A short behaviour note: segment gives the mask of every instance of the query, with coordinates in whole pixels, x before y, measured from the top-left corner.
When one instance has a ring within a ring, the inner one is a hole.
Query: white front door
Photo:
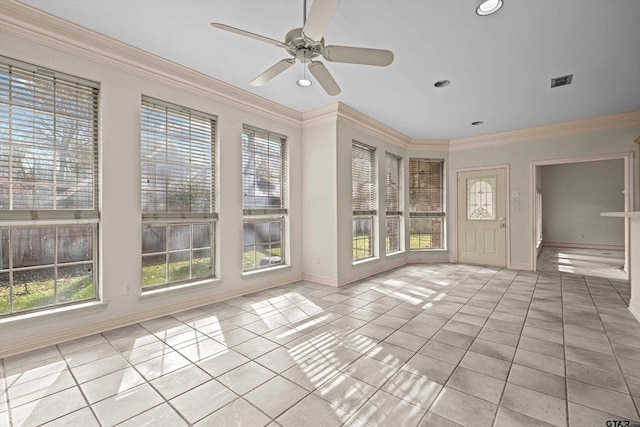
[[[502,168],[484,170],[457,172],[457,179],[458,184],[457,193],[457,240],[458,262],[463,263],[502,267],[506,267],[506,169]]]

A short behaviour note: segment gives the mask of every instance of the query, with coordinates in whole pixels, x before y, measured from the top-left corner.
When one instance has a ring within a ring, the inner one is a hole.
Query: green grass
[[[432,249],[432,238],[431,234],[410,234],[410,249]]]
[[[431,234],[410,234],[410,249],[432,249],[432,238]],[[367,258],[369,253],[369,240],[357,240],[353,239],[353,260],[357,260]],[[389,242],[389,238],[387,237],[386,247],[388,248]]]
[[[372,255],[371,254],[369,246],[370,246],[370,241],[366,239],[359,240],[353,239],[352,245],[352,252],[353,250],[352,256],[354,261],[367,258]]]
[[[191,278],[205,277],[211,275],[210,258],[193,259],[192,276],[189,278],[189,261],[182,261],[170,263],[169,268],[169,281],[172,282],[187,280]],[[166,264],[162,263],[143,267],[142,272],[142,288],[146,287],[165,284],[167,283],[166,270]]]
[[[55,284],[53,280],[43,280],[28,283],[26,287],[22,285],[14,287],[13,311],[17,312],[42,307],[53,305],[55,304]],[[90,275],[58,281],[58,303],[77,301],[93,298],[94,294],[93,277]],[[0,288],[0,314],[6,314],[10,312],[10,291],[9,287]]]
[[[273,256],[281,256],[281,248],[273,248],[269,252],[251,251],[247,251],[243,252],[243,270],[245,271],[254,269],[260,267],[260,263],[263,258]],[[255,254],[255,265],[254,262],[254,252]]]

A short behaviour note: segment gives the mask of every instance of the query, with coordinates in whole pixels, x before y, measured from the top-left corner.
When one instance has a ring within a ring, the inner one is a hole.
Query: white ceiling
[[[339,101],[413,138],[420,139],[453,139],[636,110],[640,110],[640,0],[504,0],[504,7],[494,15],[480,18],[474,11],[482,0],[342,0],[325,35],[326,44],[391,49],[395,55],[395,61],[387,68],[324,62],[343,90],[337,97],[329,97],[318,84],[302,89],[295,83],[302,73],[302,64],[297,64],[262,87],[251,87],[248,82],[277,61],[289,57],[284,49],[213,28],[209,22],[220,22],[279,40],[291,29],[302,26],[302,0],[23,0],[23,2],[154,54],[193,69],[301,112],[307,111]],[[574,73],[573,83],[569,86],[550,89],[550,78]],[[433,84],[440,79],[452,80],[449,88],[437,89]],[[476,120],[485,121],[483,126],[470,126]]]

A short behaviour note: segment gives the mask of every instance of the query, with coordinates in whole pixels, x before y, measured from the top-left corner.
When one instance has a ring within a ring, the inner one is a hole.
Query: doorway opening
[[[629,280],[629,219],[603,217],[599,215],[603,212],[629,211],[633,204],[632,153],[617,154],[534,162],[532,166],[532,218],[533,239],[532,264],[535,271],[552,271],[623,280]]]

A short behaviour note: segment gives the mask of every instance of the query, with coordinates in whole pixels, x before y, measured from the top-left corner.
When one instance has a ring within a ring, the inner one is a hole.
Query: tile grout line
[[[351,416],[346,419],[346,421],[342,424],[343,426],[352,421],[357,420],[356,413],[370,401],[373,397],[375,395],[379,392],[383,392],[392,395],[390,396],[398,397],[383,390],[381,389],[402,370],[402,367],[406,362],[400,367],[396,369],[396,372],[383,382],[377,389],[368,399],[363,402],[363,404],[358,407]],[[398,331],[405,325],[408,323],[420,314],[424,313],[425,309],[421,309],[423,310],[419,313],[415,315],[410,319],[406,320],[404,324],[395,329],[393,333],[389,334],[385,339],[392,335],[394,333]],[[410,404],[419,408],[424,409],[426,409],[414,403],[401,398],[397,398],[399,399]],[[417,354],[418,354],[419,350],[424,347],[425,343],[408,358],[407,361],[409,360]],[[427,408],[425,413],[426,414],[422,416],[418,422],[418,424],[427,416],[429,412],[429,408]],[[455,287],[450,290],[451,291],[455,290],[456,289],[460,286],[461,286],[463,282],[459,282],[461,283],[457,283]],[[456,271],[449,274],[448,275],[454,274],[461,270],[465,269],[463,268],[458,268],[455,270]],[[439,328],[438,329],[432,336],[434,335],[443,328],[446,323]],[[366,356],[367,355],[363,354],[359,358],[353,361],[352,363],[354,363],[361,358]],[[435,402],[440,393],[440,391],[436,397],[433,401]],[[407,349],[397,346],[398,347],[408,351],[412,351]],[[394,307],[395,308],[402,304],[402,302]],[[396,292],[395,291],[390,294],[385,296],[389,296]],[[416,281],[421,279],[417,279],[412,282],[413,283]],[[427,342],[431,340],[431,338],[430,337],[427,341]],[[383,339],[380,343],[384,342],[384,340]],[[433,403],[432,401],[432,404],[428,406],[431,407]],[[389,309],[388,311],[384,313],[384,314],[388,313]],[[361,420],[365,423],[367,421]],[[393,344],[388,343],[392,346]],[[347,367],[351,365],[351,364],[347,366]],[[444,389],[444,385],[443,383],[443,387]],[[446,320],[450,320],[450,317],[449,319]],[[456,313],[458,312],[457,310]]]
[[[180,411],[171,404],[170,400],[174,399],[191,391],[196,388],[213,381],[221,385],[227,389],[237,397],[234,399],[212,412],[206,415],[200,419],[195,422],[199,422],[213,414],[221,410],[237,401],[238,399],[242,399],[261,413],[265,415],[269,420],[274,421],[269,415],[265,413],[243,397],[243,396],[264,384],[262,383],[251,389],[242,395],[238,394],[233,390],[229,388],[218,380],[214,376],[210,374],[195,362],[194,362],[187,358],[176,348],[168,343],[163,339],[159,337],[153,332],[141,324],[138,325],[157,338],[164,344],[183,357],[189,361],[189,366],[193,365],[203,372],[205,374],[211,378],[207,381],[187,390],[169,399],[164,398],[164,397],[151,382],[151,380],[147,380],[135,367],[135,365],[131,363],[127,360],[134,369],[142,376],[152,389],[157,392],[164,401],[158,405],[154,406],[154,408],[158,406],[162,405],[162,403],[166,403],[185,421],[187,425],[193,424],[189,422]],[[186,321],[176,318],[171,314],[166,317],[171,317],[177,321],[194,330],[195,332],[203,334],[207,339],[211,339],[219,343],[215,338],[207,334],[203,333],[199,331],[197,326],[193,327],[185,322]],[[264,366],[255,361],[255,358],[248,358],[248,361],[245,362],[226,371],[221,373],[220,375],[224,375],[224,374],[240,367],[244,366],[253,361],[268,370],[272,372],[277,376],[279,376],[279,374]],[[229,321],[224,318],[222,318],[212,313],[207,312],[203,310],[203,312],[210,316],[213,316],[224,321]],[[247,313],[252,314],[240,307],[232,306],[236,309],[244,312],[236,315],[246,314]],[[205,359],[215,356],[215,355],[223,352],[224,350],[215,353],[202,359],[198,360],[198,362]],[[246,330],[241,325],[233,324],[238,327],[232,330],[241,329]],[[181,369],[187,368],[186,367],[179,368],[171,372],[175,372]],[[251,337],[249,340],[236,344],[239,345],[252,339]],[[235,346],[227,348],[231,351]],[[175,345],[182,344],[191,340],[180,343]],[[255,335],[259,337],[263,336],[259,334]],[[274,378],[269,379],[265,383],[269,381]],[[280,345],[278,342],[274,344]],[[247,357],[240,353],[238,353],[245,357]],[[268,340],[268,338],[263,337],[263,338]],[[155,359],[153,358],[148,360]],[[130,417],[130,419],[134,417]]]
[[[10,426],[13,426],[12,414],[11,412],[12,408],[10,404],[9,393],[9,387],[8,382],[6,376],[7,376],[5,363],[4,359],[0,359],[0,369],[2,369],[2,379],[4,383],[4,387],[3,391],[5,395],[5,400],[7,407],[7,411],[6,411],[8,419]]]
[[[473,343],[477,337],[477,334],[471,343],[467,348],[464,353],[460,360],[442,385],[442,387],[427,409],[425,413],[418,423],[418,425],[422,422],[424,422],[428,416],[430,410],[433,405],[444,390],[448,381],[458,367],[459,367],[460,363],[469,350]],[[489,278],[485,282],[475,293],[457,310],[456,310],[452,316],[448,318],[446,322],[432,335],[432,337],[436,335],[439,331],[443,330],[444,326],[457,314],[458,314],[463,307],[475,296],[501,271],[504,269],[499,269]],[[452,291],[463,285],[465,281],[472,277],[479,272],[487,267],[479,267],[481,268],[458,284],[456,287],[451,290]],[[494,308],[483,324],[484,325],[488,321],[489,317],[495,310],[498,304]],[[418,353],[431,339],[431,337],[414,355]],[[449,420],[449,421],[456,422],[443,416],[435,414]],[[469,396],[475,397],[477,396],[470,395]],[[461,393],[468,394],[463,392]],[[495,413],[494,418],[495,420]]]
[[[73,379],[76,387],[84,399],[87,406],[98,423],[101,427],[103,425],[94,410],[87,397],[85,393],[82,389],[78,380],[72,370],[66,358],[62,352],[58,343],[55,347],[64,362],[66,367]],[[62,416],[69,415],[66,414]],[[50,419],[47,423],[51,421]],[[58,417],[58,419],[62,417]]]
[[[565,325],[565,305],[564,290],[563,275],[561,272],[560,277],[560,291],[561,313],[562,325],[563,351],[564,360],[565,390],[565,397],[566,425],[570,426],[569,396],[569,383],[567,363],[567,347]]]
[[[602,323],[604,331],[611,349],[618,368],[628,392],[628,394],[635,409],[640,421],[640,409],[634,398],[625,375],[614,348],[610,339],[608,329],[605,324],[600,313],[594,299],[587,281],[585,278],[585,283],[587,290],[595,308],[601,323]],[[623,300],[624,304],[624,299],[620,298]]]
[[[197,423],[217,412],[232,404],[238,400],[241,399],[257,410],[264,415],[273,422],[275,419],[265,413],[259,408],[243,397],[247,394],[261,386],[276,377],[271,378],[263,383],[259,384],[241,395],[237,393],[218,380],[214,376],[210,374],[195,362],[188,359],[191,365],[195,366],[211,378],[210,380],[187,390],[171,398],[171,400],[176,398],[189,392],[196,388],[208,383],[214,381],[221,385],[227,389],[232,393],[236,395],[236,398],[198,420],[194,422]],[[180,411],[171,404],[170,400],[164,399],[164,396],[148,381],[150,386],[160,395],[163,399],[188,425],[192,425],[184,416]],[[277,376],[281,376],[279,374],[264,366],[255,361],[255,358],[248,358],[247,357],[248,361],[241,364],[232,368],[227,371],[220,373],[221,376],[231,371],[246,365],[252,362],[256,363],[260,366],[272,372]],[[171,317],[191,328],[195,331],[204,335],[208,338],[218,342],[215,338],[207,334],[205,334],[199,331],[197,325],[196,327],[192,327],[184,321],[176,318],[171,315]],[[161,339],[160,340],[170,347],[179,354],[186,358],[180,351],[167,343]],[[221,351],[213,354],[202,359],[198,360],[198,362],[223,352],[225,350],[221,350]],[[235,308],[244,312],[238,315],[246,313],[253,314],[241,308],[234,306]],[[239,343],[235,346],[240,345],[251,340],[255,338],[255,337]],[[204,312],[213,317],[220,318],[212,313]],[[241,326],[234,324],[239,327],[231,331],[238,329],[246,330]],[[261,337],[268,340],[268,338],[263,337],[262,334],[257,334],[256,333],[257,337]],[[228,347],[228,350],[232,350],[234,346],[232,347]],[[243,353],[238,353],[245,357],[246,357]],[[279,345],[281,344],[273,342],[275,344]],[[301,399],[294,404],[294,405],[298,403]],[[223,318],[222,320],[229,321]],[[153,332],[149,331],[151,333],[155,335]],[[276,310],[280,313],[279,309]],[[270,342],[274,341],[269,340]],[[263,354],[270,353],[268,352]],[[270,350],[272,351],[276,349]],[[302,399],[306,398],[306,396]]]
[[[499,398],[496,411],[492,425],[495,426],[497,422],[497,413],[501,407],[501,403],[504,397],[504,394],[508,384],[509,377],[511,373],[512,368],[515,362],[516,353],[517,353],[519,344],[523,334],[523,332],[533,299],[534,299],[535,291],[540,274],[539,272],[536,272],[536,279],[531,290],[531,294],[527,308],[526,314],[523,320],[522,326],[519,333],[517,342],[516,343],[514,355],[510,363],[509,369],[506,376],[505,380],[505,384]],[[518,272],[509,285],[505,291],[502,298],[499,300],[501,301],[509,290],[513,285],[521,271],[522,270],[518,270]],[[515,412],[519,412],[514,410]]]
[[[427,409],[423,417],[419,420],[417,425],[425,421],[429,414],[431,408],[436,401],[442,393],[446,387],[446,384],[455,371],[473,343],[478,335],[476,335],[470,345],[465,349],[465,352],[458,363],[457,363],[452,371],[447,377],[447,378],[442,385],[442,387]],[[491,279],[492,279],[503,269],[499,269],[489,278],[485,282],[464,304],[461,304],[461,307],[452,314],[447,320],[432,336],[434,336],[445,327],[454,316],[459,313],[462,308],[487,285]],[[488,267],[477,266],[479,267],[479,269],[459,283],[454,287],[451,291],[458,289],[458,287],[463,286],[464,282],[472,277],[479,272],[480,272]],[[418,350],[414,355],[418,354],[419,350],[423,348],[431,339],[431,338],[422,346]],[[449,419],[441,415],[435,414],[450,421],[455,422],[455,421]],[[485,324],[489,317],[488,316],[483,325]],[[497,306],[493,309],[491,313],[494,311]],[[471,395],[469,396],[476,397]]]
[[[127,390],[130,390],[144,384],[148,385],[151,389],[159,395],[162,400],[162,402],[147,409],[140,413],[132,415],[132,416],[119,422],[118,425],[128,421],[153,409],[158,407],[165,403],[182,419],[186,422],[187,426],[191,424],[186,419],[181,412],[174,408],[170,401],[163,396],[161,392],[150,382],[153,381],[148,379],[142,373],[136,366],[137,365],[128,359],[123,353],[123,351],[119,350],[108,338],[104,336],[104,332],[98,335],[100,335],[116,350],[116,354],[120,355],[135,372],[144,380],[144,383],[133,387]],[[147,332],[155,337],[160,342],[168,347],[173,351],[179,354],[184,357],[178,350],[154,333],[140,323],[132,324],[139,326]],[[111,395],[103,398],[89,405],[100,425],[102,425],[102,423],[97,416],[93,410],[93,406],[91,405],[98,403],[114,396],[115,395]],[[207,383],[215,379],[205,371],[193,362],[185,357],[189,361],[190,365],[195,365],[200,369],[206,374],[211,377],[211,380],[207,381],[203,384]],[[89,380],[88,382],[98,379],[119,371],[126,369],[125,367],[124,369],[120,369]],[[159,357],[157,356],[139,362],[138,364],[148,362]],[[131,348],[131,352],[137,348],[143,347],[147,345],[151,345],[151,343],[147,344],[144,344],[140,346]],[[167,375],[178,370],[187,367],[179,368],[166,374]],[[181,323],[186,324],[184,322],[178,319],[174,318],[176,320]],[[174,397],[174,398],[185,393],[190,390],[184,392]],[[170,314],[165,316],[168,317],[174,317]],[[77,386],[81,389],[79,382]],[[195,330],[195,328],[191,328]]]

